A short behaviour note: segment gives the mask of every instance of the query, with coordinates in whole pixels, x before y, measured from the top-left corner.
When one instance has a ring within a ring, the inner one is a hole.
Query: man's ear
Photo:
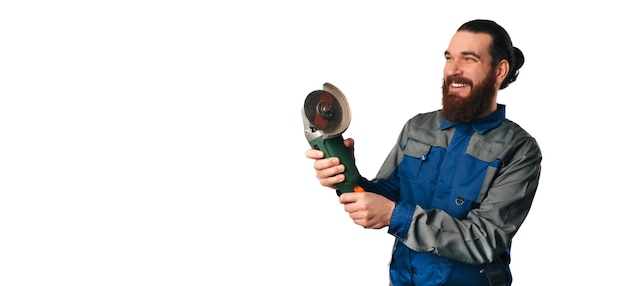
[[[510,66],[508,61],[504,59],[503,59],[497,64],[496,69],[496,81],[499,87],[503,81],[504,81],[508,74],[510,69]]]

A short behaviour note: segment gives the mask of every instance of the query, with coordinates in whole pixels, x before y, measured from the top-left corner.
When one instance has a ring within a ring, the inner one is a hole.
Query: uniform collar
[[[504,121],[505,117],[505,105],[499,103],[496,111],[487,116],[481,118],[475,119],[466,124],[470,125],[475,131],[481,134],[497,126]],[[443,119],[442,123],[440,125],[439,129],[444,130],[452,127],[457,125],[457,122],[448,121],[447,119]]]

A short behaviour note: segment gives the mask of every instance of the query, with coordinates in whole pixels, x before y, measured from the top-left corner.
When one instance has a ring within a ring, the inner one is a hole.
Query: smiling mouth
[[[449,85],[453,88],[461,88],[469,86],[468,84],[456,83],[452,83]]]

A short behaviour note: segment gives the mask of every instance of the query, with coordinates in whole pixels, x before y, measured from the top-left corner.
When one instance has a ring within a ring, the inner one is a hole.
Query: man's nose
[[[460,68],[460,64],[455,60],[449,60],[448,62],[447,60],[444,70],[444,74],[446,77],[449,76],[461,75],[462,73],[462,69]]]

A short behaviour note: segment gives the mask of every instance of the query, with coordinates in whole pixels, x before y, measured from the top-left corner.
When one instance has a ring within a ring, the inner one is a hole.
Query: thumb
[[[344,145],[348,148],[352,150],[354,149],[354,139],[352,138],[348,138],[344,140]]]

